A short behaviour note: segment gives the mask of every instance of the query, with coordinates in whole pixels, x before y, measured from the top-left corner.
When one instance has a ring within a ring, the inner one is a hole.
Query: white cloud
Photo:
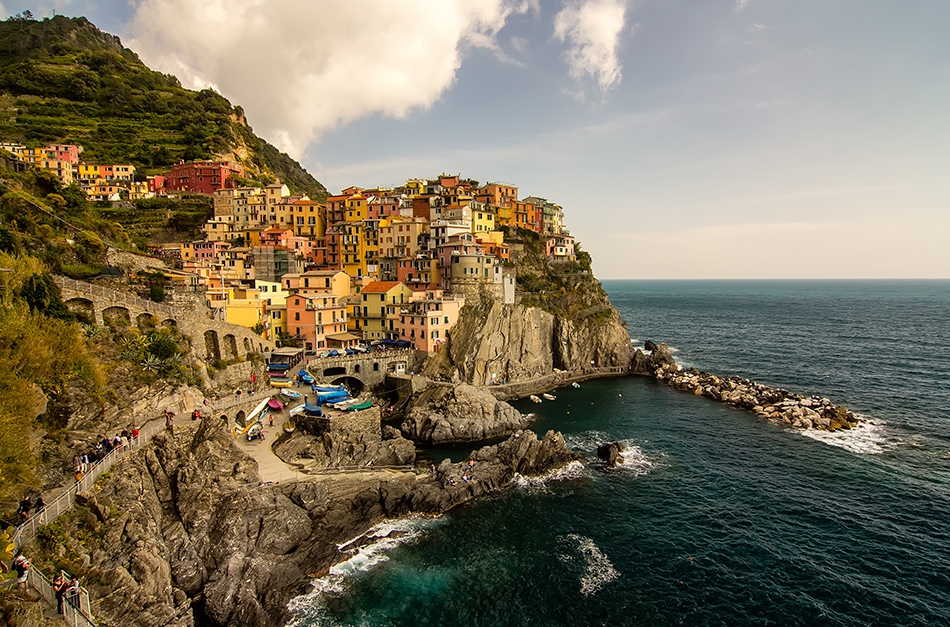
[[[749,1],[750,0],[736,0],[735,11],[741,11],[748,5]]]
[[[128,43],[152,68],[176,74],[185,86],[195,88],[212,86],[245,109],[257,132],[296,157],[323,132],[372,114],[405,118],[413,109],[429,107],[452,85],[466,49],[485,48],[500,54],[495,37],[513,13],[538,12],[537,0],[362,0],[353,3],[330,0],[142,0],[128,28],[132,35]]]
[[[580,84],[588,77],[592,78],[602,92],[620,83],[622,66],[618,57],[620,35],[624,26],[626,9],[624,0],[589,0],[585,2],[571,0],[554,18],[555,35],[560,41],[569,43],[570,47],[565,54],[571,77]]]

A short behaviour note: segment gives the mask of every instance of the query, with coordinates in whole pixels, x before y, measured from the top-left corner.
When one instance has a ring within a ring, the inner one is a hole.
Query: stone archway
[[[249,337],[244,337],[243,340],[244,347],[245,351],[245,353],[249,353],[253,351],[253,345]]]
[[[217,332],[214,330],[207,330],[204,334],[205,344],[207,359],[213,361],[219,361],[221,358],[221,352]]]
[[[235,336],[232,334],[226,334],[223,338],[223,343],[224,359],[236,359],[238,356],[238,350]]]
[[[350,376],[341,376],[331,380],[331,385],[344,385],[354,398],[360,395],[366,386],[363,381],[358,378]]]
[[[322,373],[322,377],[326,378],[343,375],[347,374],[346,368],[342,366],[334,367],[325,368]]]
[[[66,301],[66,305],[69,310],[76,315],[79,319],[91,324],[96,324],[95,306],[93,301],[85,298],[77,297]]]
[[[171,318],[168,318],[161,321],[162,326],[169,329],[178,327],[177,321]]]
[[[242,426],[246,426],[246,420],[247,416],[244,410],[239,410],[235,415],[234,422]]]
[[[129,310],[125,307],[117,306],[111,306],[104,309],[102,313],[103,321],[106,325],[110,323],[121,326],[131,326],[131,318]]]
[[[136,325],[141,329],[153,329],[157,327],[158,323],[158,319],[153,314],[146,312],[136,315]]]

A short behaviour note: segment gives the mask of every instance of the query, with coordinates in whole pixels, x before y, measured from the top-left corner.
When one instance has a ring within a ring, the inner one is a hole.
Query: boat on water
[[[273,397],[268,400],[268,406],[272,409],[279,411],[283,410],[284,405],[282,401],[280,401],[277,397]]]
[[[547,393],[543,393],[542,396],[545,400],[553,401],[557,399],[556,398],[553,394]]]
[[[579,383],[575,381],[571,384],[573,388],[579,388],[581,387]]]
[[[532,402],[536,403],[540,403],[543,401],[538,396],[534,395],[530,395],[529,398]]]
[[[285,397],[292,400],[297,400],[301,398],[301,394],[298,392],[289,388],[281,389],[280,394]]]

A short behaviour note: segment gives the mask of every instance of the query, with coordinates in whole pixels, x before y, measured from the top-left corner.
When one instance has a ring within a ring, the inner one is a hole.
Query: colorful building
[[[390,282],[374,281],[363,287],[360,292],[361,302],[354,311],[354,318],[351,330],[366,340],[398,339],[398,329],[399,313],[401,306],[409,303],[412,297],[412,290],[402,283],[398,282]]]
[[[243,165],[227,162],[196,161],[187,163],[182,162],[172,167],[170,171],[165,174],[164,187],[167,193],[177,192],[211,194],[217,190],[234,187],[233,175],[244,177],[245,171]]]

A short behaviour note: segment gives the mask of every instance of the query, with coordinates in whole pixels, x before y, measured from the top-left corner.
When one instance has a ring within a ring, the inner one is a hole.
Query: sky
[[[816,0],[40,0],[33,2],[0,0],[0,12],[10,15],[29,8],[37,19],[54,14],[84,15],[102,29],[117,35],[153,69],[176,74],[187,88],[213,87],[245,111],[255,131],[297,159],[334,194],[349,186],[395,186],[410,178],[451,174],[518,185],[520,196],[541,196],[563,206],[567,228],[593,257],[595,274],[602,279],[831,278],[950,278],[950,85],[950,1]]]

